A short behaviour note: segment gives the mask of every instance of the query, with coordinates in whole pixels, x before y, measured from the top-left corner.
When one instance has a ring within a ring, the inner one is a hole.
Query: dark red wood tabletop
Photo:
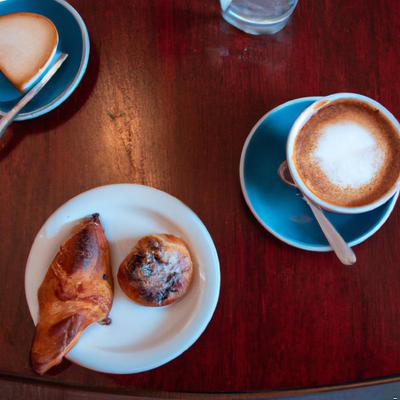
[[[9,129],[14,135],[0,153],[0,316],[0,374],[96,389],[219,392],[258,391],[342,384],[400,374],[400,214],[397,208],[382,229],[366,242],[356,247],[358,262],[354,268],[343,267],[331,253],[318,254],[293,248],[277,240],[262,228],[249,211],[242,197],[238,173],[241,150],[250,129],[266,111],[290,99],[346,91],[356,92],[376,98],[400,118],[400,2],[396,0],[301,0],[289,25],[278,35],[257,37],[244,34],[229,25],[220,17],[218,0],[70,0],[88,25],[92,48],[88,70],[80,86],[67,102],[46,116],[28,122],[16,123]],[[29,364],[29,353],[34,331],[24,294],[24,273],[27,256],[36,233],[50,214],[71,197],[96,186],[121,182],[141,183],[161,189],[179,198],[197,213],[210,231],[218,250],[221,266],[221,289],[219,303],[211,323],[196,343],[177,359],[155,370],[134,375],[109,375],[94,372],[66,362],[42,378],[35,375]]]

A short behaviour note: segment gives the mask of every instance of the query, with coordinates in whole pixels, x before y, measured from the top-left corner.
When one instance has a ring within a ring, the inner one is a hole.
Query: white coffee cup
[[[398,179],[392,187],[378,199],[366,205],[350,207],[335,205],[323,200],[314,194],[306,185],[302,180],[300,174],[297,172],[294,161],[294,149],[297,135],[309,120],[313,116],[324,107],[337,100],[355,99],[359,101],[364,102],[376,108],[386,116],[393,125],[400,136],[400,124],[390,111],[374,100],[368,97],[362,95],[351,93],[338,93],[323,98],[314,103],[301,113],[291,128],[288,138],[286,149],[286,156],[290,172],[295,183],[303,194],[316,204],[324,209],[332,212],[348,214],[356,214],[370,211],[380,206],[390,199],[396,192],[400,190],[400,170]]]

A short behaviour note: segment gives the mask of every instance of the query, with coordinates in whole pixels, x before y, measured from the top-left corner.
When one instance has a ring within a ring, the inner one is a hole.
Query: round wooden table
[[[397,242],[400,232],[400,214],[397,208],[379,233],[355,248],[359,260],[354,268],[343,267],[332,253],[313,253],[293,248],[279,241],[261,227],[246,206],[240,188],[238,170],[242,146],[252,126],[268,110],[290,99],[346,91],[356,92],[375,98],[399,116],[400,1],[396,0],[301,0],[289,25],[277,35],[259,37],[243,34],[221,19],[218,0],[74,0],[70,2],[80,12],[88,27],[92,48],[88,70],[80,86],[67,102],[51,113],[36,120],[13,124],[9,132],[14,134],[0,154],[0,260],[2,275],[0,282],[0,312],[2,319],[0,334],[0,371],[3,376],[98,390],[200,392],[251,392],[338,385],[388,377],[400,373],[400,249]],[[175,360],[155,370],[134,375],[110,375],[97,373],[66,362],[43,377],[36,376],[29,366],[29,353],[34,331],[24,294],[24,272],[27,256],[36,233],[49,215],[65,201],[83,191],[101,185],[123,182],[141,183],[166,191],[179,198],[197,213],[210,231],[219,252],[222,279],[219,303],[213,318],[206,331],[192,347]]]

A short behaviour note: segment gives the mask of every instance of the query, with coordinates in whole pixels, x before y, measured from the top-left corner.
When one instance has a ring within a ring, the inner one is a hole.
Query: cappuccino
[[[293,161],[300,178],[310,191],[322,200],[334,205],[346,207],[354,207],[363,206],[376,201],[392,189],[399,177],[400,171],[400,138],[399,133],[388,118],[379,110],[368,103],[354,99],[341,99],[332,102],[318,110],[306,123],[297,135],[294,146]]]

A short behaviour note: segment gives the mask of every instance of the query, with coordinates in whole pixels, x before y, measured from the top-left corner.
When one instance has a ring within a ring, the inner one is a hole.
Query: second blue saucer
[[[301,112],[320,97],[308,97],[290,101],[277,107],[262,117],[250,133],[243,147],[240,166],[240,176],[242,189],[246,202],[256,218],[268,231],[281,240],[293,246],[307,250],[316,251],[330,251],[331,249],[307,205],[296,189],[289,186],[282,182],[277,174],[277,169],[286,156],[286,140],[291,127]],[[359,244],[374,234],[386,221],[393,209],[398,197],[398,193],[381,207],[370,212],[356,215],[347,215],[324,212],[347,242],[352,246]]]

